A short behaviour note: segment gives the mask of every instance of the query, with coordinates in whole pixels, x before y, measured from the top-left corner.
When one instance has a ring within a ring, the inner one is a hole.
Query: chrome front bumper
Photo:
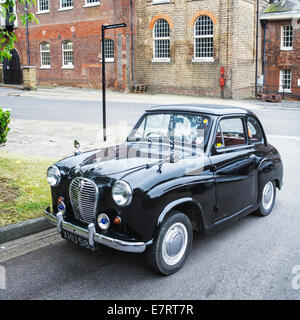
[[[95,242],[100,244],[120,251],[138,253],[144,252],[146,248],[146,244],[143,242],[130,242],[112,238],[98,233],[96,233],[95,225],[91,222],[88,226],[88,229],[83,228],[67,222],[63,220],[63,215],[59,212],[56,216],[50,213],[50,209],[47,208],[45,212],[45,217],[48,221],[56,226],[59,233],[62,233],[62,229],[88,240],[90,245],[93,246]]]

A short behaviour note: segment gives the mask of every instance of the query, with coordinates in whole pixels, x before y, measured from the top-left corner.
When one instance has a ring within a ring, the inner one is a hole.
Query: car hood
[[[170,146],[166,144],[162,145],[154,144],[151,145],[151,150],[148,144],[138,143],[124,143],[123,145],[105,148],[99,150],[91,156],[88,157],[80,166],[79,170],[82,175],[87,177],[100,176],[114,176],[111,178],[119,179],[133,172],[134,172],[157,165],[158,166],[162,163],[169,161],[171,155],[175,153],[175,158],[181,158],[184,153],[186,158],[191,152],[183,149],[179,150],[170,151]]]

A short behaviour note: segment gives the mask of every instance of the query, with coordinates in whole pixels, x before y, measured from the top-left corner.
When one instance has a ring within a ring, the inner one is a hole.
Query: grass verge
[[[51,201],[50,187],[47,182],[46,175],[46,170],[55,160],[42,159],[26,156],[10,154],[10,153],[0,151],[0,227],[11,224],[42,216],[45,208],[50,205]]]

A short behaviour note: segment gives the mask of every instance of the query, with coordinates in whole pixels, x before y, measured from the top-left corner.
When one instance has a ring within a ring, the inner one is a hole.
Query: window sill
[[[51,66],[40,66],[39,69],[51,69]]]
[[[203,63],[210,62],[208,63],[213,62],[215,61],[214,58],[194,58],[192,61],[192,63]]]
[[[46,10],[44,11],[40,11],[36,12],[36,15],[45,14],[50,13],[50,10]]]
[[[105,59],[105,63],[114,63],[115,61],[115,59],[111,59],[107,58]],[[98,61],[100,61],[100,63],[102,63],[102,59]]]
[[[102,4],[100,2],[96,2],[94,3],[89,3],[82,6],[85,8],[99,6]]]
[[[160,59],[152,59],[151,62],[154,63],[170,63],[171,62],[170,58],[162,58]]]
[[[279,49],[282,51],[293,51],[293,47],[288,47],[284,48]]]
[[[73,6],[72,7],[60,8],[59,7],[58,11],[62,11],[73,10],[74,9]]]
[[[154,1],[154,0],[150,3],[153,5],[163,4],[170,3],[170,0],[162,0]]]
[[[280,93],[292,93],[291,89],[283,89],[281,88],[277,91]]]
[[[72,66],[62,66],[61,69],[74,69],[74,68],[73,64]]]

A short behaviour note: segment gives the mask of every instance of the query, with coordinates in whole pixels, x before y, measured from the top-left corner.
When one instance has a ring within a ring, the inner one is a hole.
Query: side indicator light
[[[114,224],[121,224],[121,218],[118,216],[114,218]]]

